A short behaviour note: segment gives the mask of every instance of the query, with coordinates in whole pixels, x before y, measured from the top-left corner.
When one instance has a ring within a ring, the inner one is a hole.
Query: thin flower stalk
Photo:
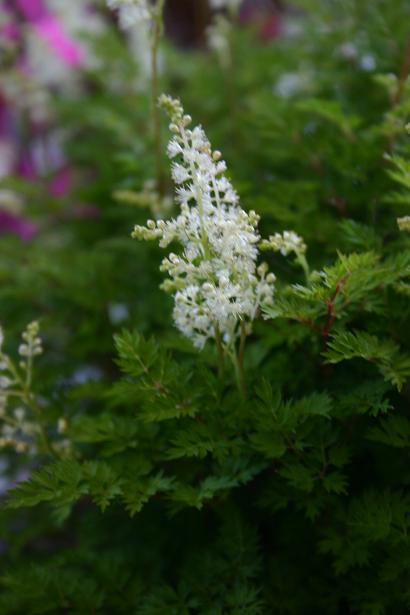
[[[107,0],[108,7],[118,11],[120,25],[125,31],[143,25],[147,30],[150,49],[150,66],[151,72],[150,79],[151,101],[151,121],[154,146],[154,151],[156,174],[156,185],[159,202],[163,199],[165,192],[165,177],[162,158],[162,142],[160,113],[157,104],[159,92],[159,63],[158,58],[161,39],[163,32],[163,10],[165,0],[156,0],[152,2],[148,0]]]

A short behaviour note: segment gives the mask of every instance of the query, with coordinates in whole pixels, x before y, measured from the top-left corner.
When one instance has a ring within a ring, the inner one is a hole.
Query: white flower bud
[[[26,415],[26,411],[24,408],[20,407],[14,409],[13,413],[16,419],[21,422],[22,421],[23,421]]]
[[[67,421],[64,417],[60,417],[58,421],[57,426],[58,433],[62,434],[66,432],[68,425]]]

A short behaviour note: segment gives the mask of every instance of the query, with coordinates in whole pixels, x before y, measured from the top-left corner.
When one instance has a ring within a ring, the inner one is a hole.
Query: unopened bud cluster
[[[279,252],[283,255],[287,256],[292,253],[298,255],[306,253],[307,247],[302,238],[293,231],[285,231],[281,234],[277,233],[269,237],[269,239],[261,242],[261,249],[268,249]]]
[[[43,351],[41,338],[38,336],[39,330],[39,325],[36,320],[28,325],[26,330],[22,334],[23,343],[19,347],[18,351],[21,357],[24,357],[25,361],[31,359],[38,355],[42,354]]]
[[[398,227],[400,231],[405,232],[410,232],[410,216],[403,216],[405,217],[398,218],[397,221]]]
[[[310,271],[306,256],[307,247],[303,239],[293,231],[284,231],[282,234],[276,233],[267,240],[263,240],[260,245],[261,250],[270,250],[281,253],[284,257],[294,253],[295,262],[302,267],[307,282],[309,282],[310,276]]]
[[[3,349],[4,335],[0,326],[0,447],[12,447],[16,452],[33,454],[39,451],[38,443],[44,440],[44,434],[37,414],[33,410],[37,403],[34,395],[31,389],[33,360],[43,352],[41,339],[39,335],[39,325],[36,321],[29,324],[22,335],[22,342],[18,349],[20,359],[17,365]],[[55,450],[68,448],[66,443],[60,440],[53,444]]]
[[[262,303],[269,304],[273,299],[275,276],[269,272],[266,265],[257,266],[259,236],[257,229],[259,218],[254,211],[246,212],[238,206],[238,195],[225,175],[226,165],[218,151],[212,151],[211,145],[200,125],[190,129],[191,117],[185,114],[180,101],[162,95],[159,102],[171,118],[170,129],[174,134],[168,145],[168,154],[172,162],[172,176],[176,186],[176,197],[182,211],[177,218],[169,220],[148,221],[146,226],[135,226],[133,238],[150,240],[157,239],[161,247],[166,247],[172,242],[178,242],[182,248],[179,254],[170,253],[162,262],[161,270],[170,275],[162,287],[174,295],[174,320],[177,327],[184,335],[190,338],[196,347],[202,348],[208,339],[220,336],[226,348],[230,348],[236,340],[242,322],[248,333]]]
[[[157,191],[155,180],[150,179],[144,182],[142,189],[138,192],[130,190],[121,190],[115,191],[113,195],[118,201],[143,208],[148,208],[153,216],[156,218],[165,217],[169,214],[172,208],[172,199],[167,195],[161,196]]]

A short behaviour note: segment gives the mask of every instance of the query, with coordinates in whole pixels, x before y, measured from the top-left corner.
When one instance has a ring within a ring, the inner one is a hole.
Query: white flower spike
[[[164,95],[160,97],[160,104],[167,112],[171,120],[170,128],[174,135],[168,146],[168,155],[173,161],[172,172],[181,213],[176,219],[155,221],[149,220],[146,226],[135,226],[133,238],[144,239],[158,239],[160,247],[166,247],[175,240],[183,247],[180,254],[171,253],[162,261],[161,270],[168,273],[169,279],[162,284],[165,290],[174,294],[174,320],[178,329],[193,342],[196,347],[202,348],[208,339],[220,339],[226,350],[231,351],[242,329],[249,334],[260,305],[272,303],[273,299],[275,276],[267,271],[267,265],[257,266],[259,236],[257,229],[259,218],[255,212],[246,213],[238,204],[238,195],[225,175],[226,165],[218,151],[212,151],[210,143],[201,127],[188,128],[192,121],[190,116],[186,115],[179,101]]]

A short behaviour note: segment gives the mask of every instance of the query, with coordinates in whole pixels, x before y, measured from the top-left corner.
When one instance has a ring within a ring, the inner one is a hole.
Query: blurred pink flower
[[[13,234],[19,236],[22,240],[27,241],[31,239],[36,235],[38,230],[36,226],[32,221],[28,220],[21,216],[4,209],[0,209],[0,234]]]
[[[54,15],[46,15],[34,24],[33,24],[38,33],[63,60],[69,65],[73,67],[81,66],[83,59],[83,53],[79,47],[64,31],[61,23]]]
[[[264,3],[260,2],[255,5],[250,3],[244,7],[241,13],[240,18],[243,23],[251,23],[256,24],[259,38],[264,41],[268,41],[276,38],[282,34],[282,28],[281,17],[280,13]]]
[[[50,13],[42,0],[17,0],[17,4],[25,17],[31,24],[38,34],[51,48],[57,54],[69,65],[73,67],[81,66],[83,59],[83,54],[78,44],[65,32],[63,24],[54,14]]]
[[[51,181],[49,188],[49,191],[52,196],[56,198],[66,195],[72,187],[72,173],[70,167],[64,167],[57,172]]]
[[[72,213],[74,218],[83,219],[90,219],[99,217],[100,211],[98,207],[92,204],[78,204],[73,206]]]

